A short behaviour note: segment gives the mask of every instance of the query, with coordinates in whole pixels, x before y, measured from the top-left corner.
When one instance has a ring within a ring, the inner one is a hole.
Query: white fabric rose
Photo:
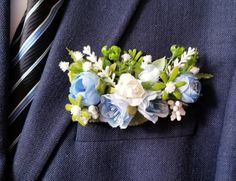
[[[145,82],[150,81],[154,83],[158,81],[159,79],[160,72],[158,68],[155,68],[157,67],[151,64],[150,64],[148,65],[147,65],[143,71],[139,74],[139,79],[143,82]]]
[[[142,86],[141,82],[134,77],[131,74],[127,73],[126,73],[121,75],[117,85],[116,84],[115,90],[115,94],[119,95],[120,96],[126,100],[129,104],[129,105],[133,106],[137,106],[138,105],[142,102],[145,91],[143,87]]]

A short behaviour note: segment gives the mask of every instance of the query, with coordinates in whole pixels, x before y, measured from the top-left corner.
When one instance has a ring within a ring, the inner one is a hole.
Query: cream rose
[[[119,95],[120,96],[126,100],[129,104],[129,105],[133,106],[137,106],[138,105],[142,102],[145,91],[143,87],[142,86],[141,82],[134,77],[131,74],[127,73],[126,73],[121,75],[117,85],[116,84],[115,90],[115,94]]]

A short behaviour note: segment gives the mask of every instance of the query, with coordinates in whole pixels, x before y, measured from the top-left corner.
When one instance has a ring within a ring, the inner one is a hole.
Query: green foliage
[[[195,66],[197,62],[198,56],[198,52],[196,49],[195,54],[193,54],[190,58],[184,65],[183,70],[182,68],[181,72],[189,72],[191,68]]]
[[[167,100],[169,96],[167,92],[165,91],[163,91],[162,94],[162,100],[165,101]]]
[[[114,72],[116,69],[117,64],[116,63],[112,63],[114,64],[110,65],[110,71]]]
[[[71,111],[72,105],[71,104],[67,104],[66,103],[65,108],[67,111]]]
[[[181,94],[177,88],[173,93],[174,97],[179,100],[181,99]]]
[[[103,47],[101,51],[105,59],[109,59],[112,63],[113,62],[119,61],[121,52],[121,48],[117,46],[114,45],[109,48],[106,46]]]
[[[141,58],[142,54],[142,51],[140,51],[135,55],[134,60],[137,61]]]
[[[214,77],[212,74],[206,73],[199,73],[195,76],[199,79],[210,79]]]
[[[137,62],[139,63],[135,64],[134,73],[135,71],[135,76],[137,79],[139,75],[143,70],[141,67],[141,63]]]
[[[77,75],[82,72],[83,72],[83,67],[81,66],[83,66],[81,61],[76,61],[78,62],[75,62],[71,64],[70,65],[68,74],[70,82],[72,82]]]
[[[128,52],[131,57],[134,63],[135,61],[135,63],[140,62],[140,64],[143,57],[142,56],[142,51],[138,51],[138,53],[136,49],[129,49]]]
[[[79,106],[81,106],[81,102],[83,97],[82,95],[78,95],[75,100],[75,104]]]
[[[177,67],[174,67],[170,75],[168,82],[170,82],[174,80],[177,76],[179,72],[179,67],[175,66]]]
[[[155,83],[152,87],[152,90],[155,91],[160,90],[166,87],[166,85],[165,84],[161,82],[159,82]]]
[[[167,61],[165,57],[158,59],[153,62],[152,64],[156,66],[160,71],[163,71],[167,63]]]
[[[65,49],[69,52],[68,53],[74,62],[75,62],[79,61],[77,60],[75,54],[74,56],[74,51],[73,51],[68,48]]]
[[[168,82],[168,74],[167,76],[166,72],[162,71],[160,73],[160,77],[163,82],[166,83]]]
[[[175,83],[176,88],[177,87],[180,87],[186,85],[186,82],[184,81],[179,81]]]
[[[172,53],[172,57],[179,57],[184,53],[185,49],[186,48],[182,47],[176,45],[172,45],[170,49],[171,53]]]
[[[142,71],[141,64],[143,60],[142,51],[138,51],[135,49],[131,50],[131,49],[127,51],[130,54],[131,58],[130,60],[126,61],[116,61],[115,63],[116,68],[115,69],[115,73],[118,77],[125,73],[129,73],[133,75],[137,78],[141,71]],[[123,53],[128,53],[124,51]],[[114,69],[113,66],[112,69]]]
[[[146,81],[148,82],[142,82],[142,85],[144,89],[149,90],[152,88],[153,84],[151,81]]]
[[[76,103],[75,99],[74,99],[69,95],[68,97],[69,101],[72,105],[76,105]]]
[[[107,83],[106,85],[106,82],[101,78],[100,78],[96,87],[96,89],[101,95],[105,93]]]

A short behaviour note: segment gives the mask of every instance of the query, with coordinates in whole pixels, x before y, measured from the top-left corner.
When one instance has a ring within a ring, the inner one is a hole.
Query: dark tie
[[[17,144],[20,137],[23,126],[32,102],[34,98],[41,75],[44,68],[45,64],[48,54],[62,15],[62,10],[63,0],[29,0],[26,13],[21,22],[15,34],[11,48],[11,54],[12,58],[11,65],[12,68],[11,73],[11,81],[10,100],[10,112],[8,117],[9,123],[9,151],[15,150]]]

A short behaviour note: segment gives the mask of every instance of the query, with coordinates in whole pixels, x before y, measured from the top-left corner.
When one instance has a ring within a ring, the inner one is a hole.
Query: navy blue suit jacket
[[[51,49],[36,95],[29,112],[18,145],[13,163],[6,161],[7,117],[8,94],[9,60],[8,46],[9,24],[9,0],[0,0],[0,172],[1,180],[8,179],[24,181],[33,180],[129,180],[187,180],[217,180],[221,181],[236,180],[236,41],[236,0],[228,0],[138,0],[89,0],[85,1],[70,0],[66,3],[65,12]],[[154,57],[161,57],[169,53],[169,48],[173,43],[187,46],[198,47],[200,54],[200,65],[203,71],[214,73],[215,77],[209,81],[203,81],[203,95],[195,105],[191,105],[187,111],[187,115],[182,122],[171,122],[167,119],[162,119],[155,125],[149,123],[124,130],[114,129],[104,124],[93,124],[83,127],[71,121],[69,113],[65,111],[64,105],[68,102],[67,98],[69,85],[67,76],[59,70],[58,62],[70,60],[65,47],[75,50],[81,50],[83,46],[90,45],[94,51],[98,52],[103,45],[117,44],[124,48],[137,48]]]

